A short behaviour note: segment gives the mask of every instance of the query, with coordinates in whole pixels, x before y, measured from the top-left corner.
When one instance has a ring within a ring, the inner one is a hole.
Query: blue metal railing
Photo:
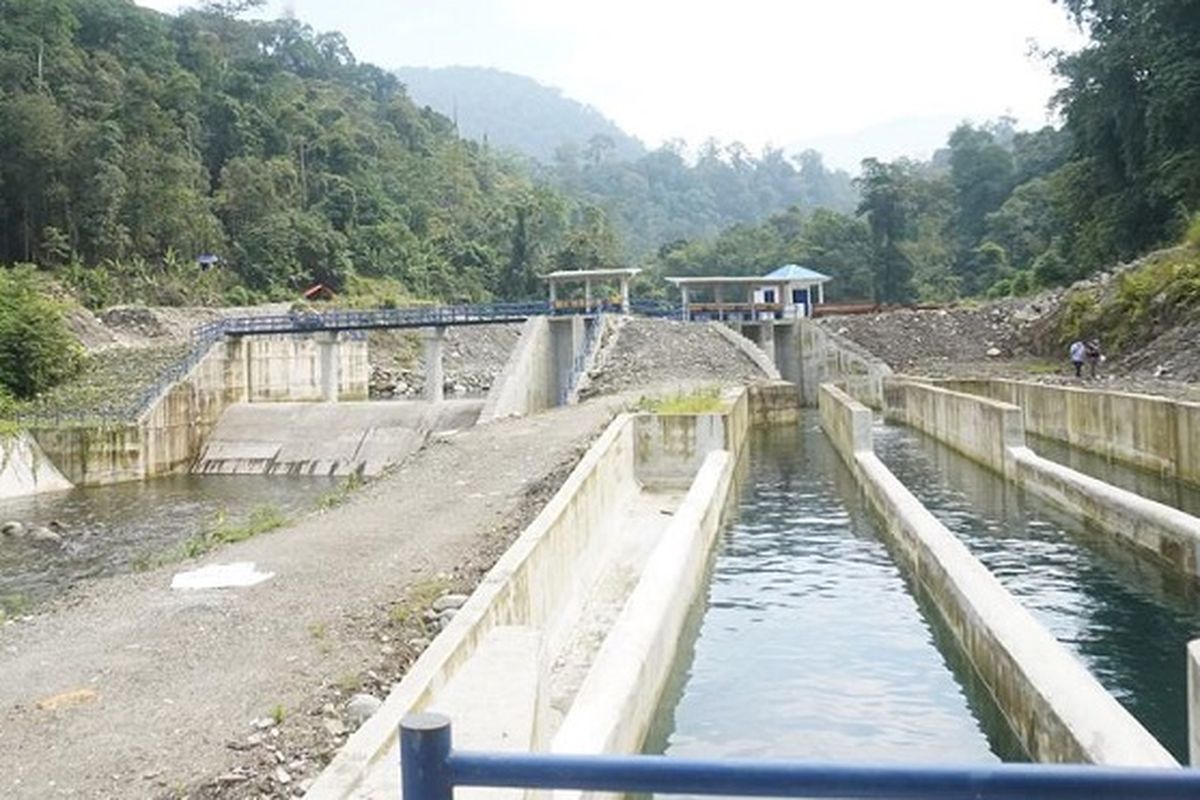
[[[926,766],[733,760],[713,761],[657,756],[583,756],[469,752],[453,751],[450,721],[437,713],[407,716],[400,729],[403,800],[451,800],[455,786],[704,795],[821,798],[887,798],[893,800],[1194,800],[1200,796],[1200,770],[1156,768],[1123,768],[1070,765],[1005,764],[958,766]]]

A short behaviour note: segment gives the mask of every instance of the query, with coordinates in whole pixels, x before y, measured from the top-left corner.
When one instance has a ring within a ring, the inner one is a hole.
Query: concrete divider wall
[[[1152,396],[1009,380],[944,380],[936,383],[949,389],[997,399],[1020,406],[1027,432],[1051,439],[1116,460],[1200,484],[1200,403],[1190,403]]]
[[[698,594],[704,590],[710,551],[722,525],[722,513],[733,481],[734,456],[726,450],[708,452],[689,491],[647,563],[646,568],[602,646],[569,711],[550,746],[553,753],[635,753],[641,750],[673,667],[688,611]]]
[[[833,386],[824,386],[819,397],[822,424],[880,517],[903,566],[933,603],[1030,755],[1037,761],[1140,766],[1175,766],[1175,760],[1001,585],[993,575],[894,477],[873,452],[870,410]]]
[[[549,319],[542,317],[530,317],[523,325],[521,334],[505,365],[489,393],[479,419],[480,423],[517,415],[525,415],[551,407],[554,403],[554,366],[551,361],[552,345]]]
[[[883,382],[883,410],[887,418],[899,421],[931,435],[971,458],[1003,474],[1008,460],[1008,447],[1024,447],[1024,436],[1019,409],[1012,405],[902,380],[888,379]]]
[[[982,397],[915,382],[892,379],[886,386],[885,414],[926,433],[1009,478],[1024,489],[1152,556],[1168,567],[1187,574],[1200,575],[1200,519],[1038,456],[1024,445],[1021,412],[1016,406]]]
[[[793,424],[799,421],[801,408],[798,387],[793,383],[784,381],[755,384],[749,387],[748,395],[749,411],[752,427],[763,425],[786,424]]]
[[[883,361],[841,336],[826,329],[813,320],[803,319],[788,329],[787,334],[794,337],[794,341],[787,345],[785,352],[794,352],[799,359],[798,381],[803,405],[818,406],[820,387],[823,383],[835,381],[844,385],[851,396],[873,407],[877,407],[882,403],[883,379],[893,372]],[[784,376],[791,371],[783,368]]]

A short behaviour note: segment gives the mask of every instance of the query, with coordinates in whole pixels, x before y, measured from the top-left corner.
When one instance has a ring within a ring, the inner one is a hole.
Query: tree
[[[887,164],[871,158],[862,161],[862,173],[856,183],[861,195],[858,213],[865,216],[870,229],[872,244],[873,290],[875,301],[883,303],[907,303],[913,299],[912,264],[902,245],[913,236],[911,180],[912,164],[904,160]]]
[[[60,307],[41,293],[33,267],[0,270],[0,386],[16,397],[26,399],[34,397],[74,373],[81,363],[81,351],[65,322]]]

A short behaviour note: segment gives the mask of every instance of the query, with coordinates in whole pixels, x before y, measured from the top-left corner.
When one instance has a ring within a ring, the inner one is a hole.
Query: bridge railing
[[[604,792],[811,798],[886,798],[890,800],[1180,800],[1200,798],[1200,769],[1124,768],[1071,765],[1016,764],[931,766],[732,760],[703,760],[659,756],[545,755],[454,751],[449,719],[436,713],[407,716],[400,726],[402,800],[451,800],[456,786]]]

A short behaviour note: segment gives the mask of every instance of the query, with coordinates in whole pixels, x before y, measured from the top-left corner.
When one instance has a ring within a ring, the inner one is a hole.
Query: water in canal
[[[695,757],[749,757],[926,762],[990,762],[1025,758],[986,692],[972,686],[975,678],[944,630],[932,625],[882,542],[875,519],[860,498],[853,479],[819,429],[818,417],[809,411],[799,426],[778,426],[757,431],[751,437],[748,474],[741,487],[737,514],[717,548],[707,595],[694,611],[693,633],[681,655],[645,751]]]
[[[1060,641],[1080,657],[1096,678],[1178,759],[1187,763],[1186,642],[1200,633],[1200,595],[1193,580],[1171,573],[1106,534],[1087,530],[1082,522],[1010,486],[1004,479],[917,431],[902,426],[876,425],[875,451],[893,472],[933,512]],[[1092,465],[1100,479],[1106,478],[1102,461]]]
[[[56,520],[63,529],[63,545],[44,545],[0,535],[0,609],[12,614],[27,611],[80,581],[95,577],[125,573],[170,556],[188,539],[212,528],[220,519],[234,525],[249,517],[256,509],[268,507],[286,517],[311,509],[320,495],[336,485],[335,479],[287,476],[206,476],[178,475],[148,481],[70,490],[0,501],[0,522],[17,521],[28,527],[45,526]]]
[[[1050,439],[1027,435],[1027,444],[1039,455],[1101,480],[1195,516],[1200,516],[1200,487],[1172,478],[1162,476],[1154,472],[1127,465]]]

